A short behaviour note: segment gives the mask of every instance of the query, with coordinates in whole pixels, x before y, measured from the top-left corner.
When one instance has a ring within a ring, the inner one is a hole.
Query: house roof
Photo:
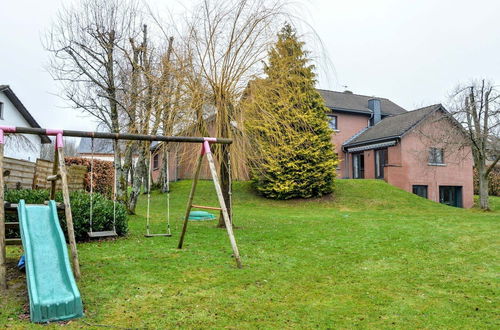
[[[368,100],[373,99],[379,99],[381,104],[381,112],[384,116],[401,114],[406,112],[406,110],[393,102],[385,98],[355,94],[349,91],[341,92],[319,89],[317,89],[323,98],[327,107],[333,110],[360,113],[369,115],[373,112],[368,107]]]
[[[26,108],[12,90],[9,85],[0,85],[0,92],[3,92],[31,127],[36,128],[41,128],[40,126],[32,116]],[[45,144],[46,143],[51,143],[51,141],[48,137],[44,135],[40,135],[41,142]]]
[[[393,139],[402,137],[407,132],[414,128],[419,123],[426,118],[432,113],[440,109],[444,110],[441,104],[436,104],[401,114],[385,118],[372,127],[366,128],[354,137],[354,138],[347,141],[342,145],[345,147],[351,147],[359,145]]]
[[[114,154],[113,140],[107,139],[102,139],[94,138],[94,149],[92,152],[92,138],[81,138],[78,148],[77,147],[77,152],[81,154],[89,153],[106,154]]]

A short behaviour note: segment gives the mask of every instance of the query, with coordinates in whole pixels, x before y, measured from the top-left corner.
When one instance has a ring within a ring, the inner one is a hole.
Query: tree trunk
[[[169,178],[168,172],[169,170],[169,154],[168,156],[169,151],[169,147],[164,145],[162,147],[162,170],[160,179],[161,185],[161,189],[162,193],[166,193],[168,191],[169,187],[169,182],[167,182]]]
[[[230,145],[223,144],[218,146],[219,155],[220,171],[220,179],[221,189],[228,213],[230,222],[233,223],[231,206],[231,198],[230,194],[231,190],[231,185],[230,160],[230,155],[229,151]],[[225,223],[222,214],[219,218],[219,221],[217,227],[221,228],[225,228]]]
[[[133,183],[128,205],[128,212],[131,214],[135,214],[135,210],[137,205],[138,198],[141,192],[141,188],[144,182],[145,190],[149,189],[147,179],[148,180],[146,163],[147,159],[146,154],[144,148],[145,143],[142,143],[140,149],[139,157],[137,163],[135,167]]]
[[[484,210],[490,210],[489,205],[489,179],[487,173],[487,172],[484,166],[480,165],[478,169],[479,187],[479,200],[480,208]]]

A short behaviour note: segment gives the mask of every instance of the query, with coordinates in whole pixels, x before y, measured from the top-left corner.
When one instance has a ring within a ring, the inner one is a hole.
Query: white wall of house
[[[40,156],[41,144],[41,140],[39,136],[33,135],[23,135],[27,141],[23,141],[10,137],[6,138],[5,150],[4,152],[6,157],[27,160],[33,162]],[[17,109],[11,102],[3,92],[0,92],[0,102],[3,103],[3,115],[0,119],[0,125],[12,126],[31,127],[28,123]]]

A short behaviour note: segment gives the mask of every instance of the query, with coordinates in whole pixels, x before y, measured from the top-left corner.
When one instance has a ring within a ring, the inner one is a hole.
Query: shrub
[[[90,219],[90,194],[83,191],[75,191],[70,194],[71,205],[76,241],[83,241],[88,240],[88,235]],[[93,201],[93,230],[98,231],[111,230],[113,221],[113,202],[101,194],[94,192]],[[7,190],[5,193],[5,202],[16,203],[23,198],[27,204],[42,204],[49,199],[49,190]],[[126,209],[121,203],[116,203],[116,230],[119,236],[124,236],[128,230],[127,214]],[[66,236],[66,224],[64,212],[60,212],[59,216],[63,230]],[[12,214],[6,214],[7,221],[16,221],[18,215]],[[62,193],[59,191],[56,195],[56,202],[62,202]],[[9,236],[18,234],[19,233],[9,232]]]
[[[490,172],[489,177],[489,195],[494,196],[500,196],[500,167],[496,167]],[[474,193],[477,194],[479,193],[479,184],[478,175],[476,170],[474,170]]]
[[[113,190],[114,171],[114,167],[113,162],[96,159],[94,159],[93,164],[93,191],[103,194],[109,197],[111,197]],[[65,159],[66,165],[82,165],[87,167],[88,172],[85,177],[85,190],[90,191],[91,165],[91,159],[84,158],[78,157],[66,157]]]

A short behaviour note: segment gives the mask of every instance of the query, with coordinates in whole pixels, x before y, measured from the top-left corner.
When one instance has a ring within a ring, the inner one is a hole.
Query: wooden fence
[[[28,161],[9,158],[5,157],[4,162],[5,184],[8,189],[46,189],[50,188],[50,182],[46,180],[48,175],[52,174],[53,163],[46,160],[39,159],[34,163]],[[81,190],[85,188],[84,182],[87,171],[86,166],[80,165],[72,165],[67,167],[68,175],[68,185],[70,191]],[[57,184],[57,189],[61,189],[59,180]]]

